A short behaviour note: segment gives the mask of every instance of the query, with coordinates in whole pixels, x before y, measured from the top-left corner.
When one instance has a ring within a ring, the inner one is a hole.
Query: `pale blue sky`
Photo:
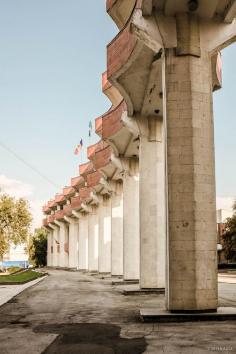
[[[88,123],[107,110],[111,104],[101,92],[101,74],[106,68],[106,45],[118,31],[105,11],[105,0],[96,0],[90,1],[76,0],[0,0],[0,141],[7,145],[28,162],[32,164],[58,185],[62,187],[76,174],[80,159],[72,153],[81,137],[88,146]],[[236,45],[223,51],[223,89],[214,94],[217,186],[217,196],[236,196],[236,169],[235,165],[236,143],[235,134],[236,130],[235,109],[236,98],[234,86],[236,79],[235,61],[236,57]],[[58,190],[52,186],[0,147],[0,174],[34,186],[36,199],[45,200],[54,195]],[[94,135],[89,143],[95,142],[98,138]]]

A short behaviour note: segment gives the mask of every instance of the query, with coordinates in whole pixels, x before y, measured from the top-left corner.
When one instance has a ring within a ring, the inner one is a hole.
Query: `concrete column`
[[[57,226],[53,226],[52,237],[53,254],[52,255],[52,266],[54,267],[58,267],[59,265],[59,253],[60,249],[59,244],[59,227]]]
[[[111,271],[111,198],[108,196],[101,196],[100,201],[98,212],[99,214],[99,255],[98,266],[99,272],[104,273],[110,273]]]
[[[123,186],[122,182],[119,181],[114,183],[115,189],[112,195],[112,201],[111,199],[112,207],[111,232],[112,232],[111,239],[112,240],[111,245],[111,274],[115,276],[123,275]]]
[[[215,188],[214,138],[212,95],[211,60],[209,54],[202,49],[199,53],[200,37],[197,19],[189,17],[186,22],[187,13],[178,16],[178,57],[173,49],[166,50],[166,58],[165,67],[166,83],[167,160],[168,178],[168,217],[169,223],[168,234],[168,244],[169,248],[168,259],[169,273],[167,306],[170,311],[208,311],[217,309],[217,252]],[[188,32],[190,24],[193,31]],[[185,51],[181,52],[184,47]]]
[[[70,218],[69,227],[69,268],[79,269],[78,268],[78,244],[79,232],[78,219],[74,219]]]
[[[52,244],[53,238],[52,239],[53,230],[51,229],[47,229],[47,265],[48,267],[52,266],[52,258],[53,254],[52,252],[53,242]]]
[[[139,190],[140,206],[140,288],[165,288],[166,258],[166,230],[165,207],[165,166],[163,121],[162,117],[152,116],[154,117],[140,117],[136,119],[140,130],[140,141],[139,156],[140,186]]]
[[[56,223],[59,227],[59,242],[60,246],[59,261],[59,267],[68,267],[69,265],[69,255],[67,251],[66,253],[66,243],[68,246],[69,238],[69,231],[68,224],[64,222],[60,222],[56,221]]]
[[[79,270],[88,270],[88,214],[83,213],[83,215],[81,212],[81,216],[79,219],[79,265]]]
[[[89,271],[98,271],[98,252],[99,232],[99,224],[98,211],[98,207],[94,206],[91,206],[91,211],[88,216],[88,267]]]
[[[135,280],[139,279],[140,275],[140,256],[139,221],[139,183],[138,160],[136,159],[129,159],[128,166],[124,173],[123,182],[123,227],[124,237],[123,241],[124,273],[124,280]]]

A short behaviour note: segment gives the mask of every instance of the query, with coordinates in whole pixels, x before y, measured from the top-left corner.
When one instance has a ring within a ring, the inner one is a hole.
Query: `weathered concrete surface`
[[[140,307],[164,307],[164,296],[148,295],[127,297],[120,294],[117,287],[112,287],[106,280],[102,280],[77,272],[67,272],[54,269],[44,281],[25,291],[0,308],[0,354],[51,353],[57,353],[106,354],[110,353],[129,354],[147,353],[151,354],[166,353],[194,353],[215,353],[217,348],[228,348],[223,352],[236,353],[235,322],[227,322],[175,324],[144,324],[139,321],[138,315]],[[236,306],[236,284],[228,283],[219,283],[220,306]]]

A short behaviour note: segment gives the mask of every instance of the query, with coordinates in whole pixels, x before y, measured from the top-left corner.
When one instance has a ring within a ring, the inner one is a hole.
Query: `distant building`
[[[233,216],[233,210],[220,209],[218,210],[217,211],[217,232],[218,238],[217,242],[218,256],[218,263],[223,263],[227,262],[224,253],[224,248],[222,236],[223,236],[225,229],[225,227],[226,219]]]
[[[14,244],[11,245],[9,250],[8,253],[5,254],[3,258],[3,266],[6,267],[13,266],[17,266],[28,267],[29,261],[29,257],[27,251],[27,244],[23,243],[25,244],[14,245]]]

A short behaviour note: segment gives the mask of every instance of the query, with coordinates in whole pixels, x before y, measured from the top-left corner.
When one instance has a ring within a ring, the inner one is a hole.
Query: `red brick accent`
[[[63,210],[66,216],[71,216],[72,212],[72,209],[71,204],[67,204],[63,206]]]
[[[58,220],[63,219],[65,215],[65,214],[64,210],[57,210],[55,213],[55,219]]]
[[[95,124],[95,130],[96,134],[100,136],[101,138],[102,136],[102,117],[98,117],[97,119],[96,117]]]
[[[92,188],[93,187],[94,187],[99,184],[100,179],[102,178],[102,174],[98,171],[96,171],[92,173],[87,176],[87,186]]]
[[[135,37],[131,34],[130,29],[130,24],[129,22],[125,28],[119,33],[107,47],[107,74],[108,80],[120,70],[128,61],[135,47],[137,41]]]
[[[59,203],[65,202],[65,196],[62,194],[57,194],[55,197],[55,203],[61,204]]]
[[[107,76],[107,72],[104,72],[102,75],[102,91],[104,92],[111,88],[112,86],[110,82],[108,81]]]
[[[72,210],[74,210],[79,209],[81,205],[81,201],[80,196],[75,196],[77,197],[72,197],[71,200],[71,206]]]
[[[79,167],[79,171],[81,176],[86,177],[88,173],[90,173],[94,171],[94,168],[92,163],[90,162],[86,162],[88,163],[81,164]]]
[[[81,201],[83,201],[89,198],[90,197],[90,193],[93,191],[92,188],[88,187],[90,188],[85,187],[83,188],[81,188],[79,192],[80,194]]]
[[[106,10],[109,11],[109,10],[117,0],[106,0]]]
[[[105,139],[111,137],[117,133],[123,126],[121,119],[123,112],[128,109],[124,100],[114,109],[115,110],[109,111],[103,116],[102,121],[102,138]]]
[[[55,207],[56,205],[56,204],[55,200],[50,200],[48,203],[48,207],[51,209]]]
[[[42,207],[42,210],[44,214],[46,214],[50,213],[50,207],[49,209],[48,205],[46,205]]]
[[[50,215],[48,218],[48,221],[49,223],[53,223],[55,219],[55,213],[54,215]]]
[[[71,186],[74,188],[80,186],[84,184],[84,180],[82,176],[79,176],[71,178]]]
[[[71,196],[75,194],[75,190],[72,186],[68,186],[64,188],[63,187],[63,192],[64,196],[69,197],[67,196]]]
[[[48,218],[44,218],[42,222],[43,226],[47,226],[48,224]]]
[[[106,0],[106,11],[109,13],[112,7],[117,3],[120,3],[118,2],[122,0]],[[137,0],[134,8],[142,8],[142,4],[143,0]],[[125,1],[129,1],[131,0],[127,0]]]
[[[103,149],[108,145],[105,141],[101,140],[97,143],[92,145],[87,148],[87,157],[91,160],[93,159],[96,153],[97,152]]]
[[[101,150],[97,153],[96,152],[96,156],[94,160],[94,166],[97,170],[105,166],[110,163],[111,159],[111,155],[113,150],[112,150],[111,146],[107,146],[105,149]]]

